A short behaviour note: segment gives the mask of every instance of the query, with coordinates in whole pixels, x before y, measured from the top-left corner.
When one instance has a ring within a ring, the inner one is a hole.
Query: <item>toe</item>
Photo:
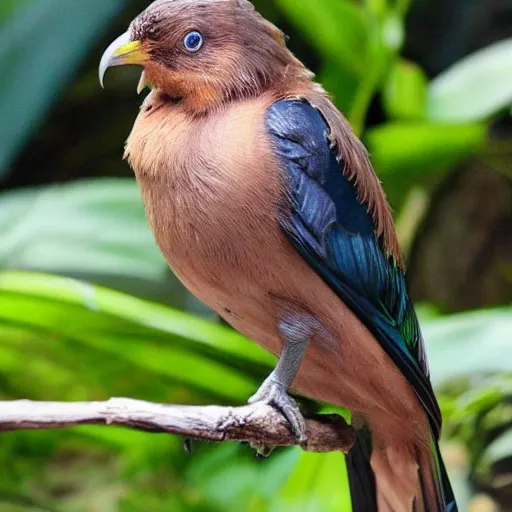
[[[291,406],[280,408],[281,411],[289,423],[294,434],[297,440],[301,444],[305,442],[307,438],[306,433],[306,426],[305,421],[298,407],[294,404],[296,406]]]
[[[298,406],[293,398],[286,394],[278,394],[271,403],[282,413],[289,423],[295,436],[300,444],[304,443],[306,440],[306,426],[304,418]]]
[[[282,386],[274,381],[266,381],[260,388],[248,401],[249,405],[258,402],[264,402],[274,407],[279,410],[289,423],[292,430],[298,442],[302,445],[307,439],[305,421],[299,408],[294,399],[290,397]]]

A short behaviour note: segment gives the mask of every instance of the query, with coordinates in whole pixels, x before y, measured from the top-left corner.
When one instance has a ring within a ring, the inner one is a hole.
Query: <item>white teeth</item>
[[[145,72],[146,71],[143,71],[140,78],[137,88],[137,94],[139,94],[139,96],[142,92],[149,84],[146,77]]]

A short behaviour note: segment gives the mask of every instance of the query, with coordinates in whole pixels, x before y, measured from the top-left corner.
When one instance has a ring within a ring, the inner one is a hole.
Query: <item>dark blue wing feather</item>
[[[366,206],[359,202],[356,188],[342,173],[343,161],[329,140],[329,127],[321,114],[306,101],[282,100],[269,107],[266,116],[266,127],[273,142],[275,151],[282,161],[287,184],[292,197],[292,204],[281,220],[281,227],[300,254],[362,321],[379,342],[390,357],[410,382],[427,412],[434,432],[439,435],[441,422],[440,411],[431,386],[423,341],[414,309],[407,292],[404,274],[400,267],[384,253],[381,242],[375,235],[375,226]]]

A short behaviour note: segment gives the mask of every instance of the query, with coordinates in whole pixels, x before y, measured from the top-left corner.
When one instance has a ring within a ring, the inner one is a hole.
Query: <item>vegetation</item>
[[[104,92],[97,85],[96,66],[102,50],[148,2],[121,0],[2,0],[0,10],[0,399],[97,400],[120,396],[175,403],[243,404],[273,366],[273,358],[224,325],[185,291],[170,274],[148,231],[137,186],[121,157],[123,141],[137,112],[136,76],[127,69],[112,75]],[[461,1],[413,0],[259,0],[256,6],[290,35],[290,47],[313,68],[366,143],[395,210],[399,235],[411,265],[410,280],[427,342],[433,380],[444,412],[448,462],[463,511],[474,493],[484,491],[506,505],[512,492],[504,476],[512,474],[512,336],[512,208],[510,107],[512,103],[512,38],[512,33],[487,34],[485,48],[469,34],[461,43],[459,30],[441,36],[462,50],[448,58],[424,33],[438,30],[422,9],[461,16]],[[296,449],[278,451],[266,460],[258,460],[247,446],[194,444],[190,455],[183,448],[183,440],[112,428],[78,427],[67,432],[16,432],[0,436],[0,511],[261,511],[350,511],[343,456],[308,454]]]

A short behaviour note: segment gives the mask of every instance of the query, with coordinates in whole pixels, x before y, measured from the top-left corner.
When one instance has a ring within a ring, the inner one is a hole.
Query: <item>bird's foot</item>
[[[274,407],[282,413],[289,423],[298,443],[303,444],[307,441],[306,428],[306,424],[303,416],[297,404],[293,398],[288,395],[286,387],[272,378],[272,374],[261,386],[257,392],[249,399],[248,403],[251,404],[258,402],[262,402]]]

